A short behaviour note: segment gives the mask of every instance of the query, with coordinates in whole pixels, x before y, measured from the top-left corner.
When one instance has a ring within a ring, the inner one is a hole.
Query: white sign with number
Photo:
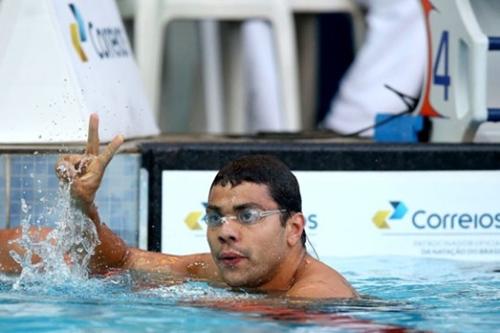
[[[428,34],[428,61],[425,80],[419,107],[422,115],[432,117],[433,126],[431,140],[439,142],[456,142],[471,141],[479,125],[487,121],[495,121],[498,116],[496,111],[500,106],[500,96],[497,92],[500,86],[500,76],[495,74],[500,67],[500,58],[495,50],[491,49],[490,38],[500,36],[500,26],[497,21],[500,14],[500,2],[486,0],[464,1],[436,0],[421,0],[424,12]]]

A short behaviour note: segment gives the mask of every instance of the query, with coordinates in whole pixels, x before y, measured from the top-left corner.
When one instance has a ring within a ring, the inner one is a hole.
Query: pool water
[[[371,257],[348,259],[330,258],[325,261],[342,273],[364,297],[360,300],[354,301],[331,300],[316,302],[280,299],[216,288],[201,282],[190,282],[179,285],[146,288],[137,285],[129,274],[114,275],[104,278],[78,279],[47,285],[43,280],[32,282],[13,289],[17,278],[4,276],[0,277],[0,332],[23,332],[399,332],[424,331],[447,332],[500,332],[500,263],[473,263],[431,259],[422,259],[398,257]]]

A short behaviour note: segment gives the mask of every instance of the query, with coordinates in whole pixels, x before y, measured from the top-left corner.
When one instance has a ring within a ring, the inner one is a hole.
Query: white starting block
[[[500,1],[494,0],[422,0],[429,38],[428,49],[428,66],[419,108],[422,115],[432,117],[432,127],[431,142],[455,142],[472,141],[478,126],[487,121],[500,121],[500,102],[493,92],[500,82],[499,75],[494,72],[495,64],[500,64],[500,55],[490,52],[500,49],[500,28]]]
[[[83,141],[86,137],[88,117],[91,112],[99,113],[101,120],[101,138],[106,142],[119,132],[127,137],[138,137],[158,134],[158,129],[146,98],[135,61],[119,14],[114,0],[1,0],[0,15],[0,110],[2,117],[0,124],[0,143],[39,143]]]

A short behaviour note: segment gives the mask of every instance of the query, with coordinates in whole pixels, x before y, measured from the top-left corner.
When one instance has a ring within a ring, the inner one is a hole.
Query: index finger
[[[98,155],[99,151],[99,137],[98,133],[99,119],[97,114],[93,112],[90,116],[89,121],[88,136],[86,149],[86,153],[89,154]]]
[[[103,152],[99,155],[99,159],[106,165],[107,165],[124,141],[124,137],[122,135],[118,135],[109,143]]]

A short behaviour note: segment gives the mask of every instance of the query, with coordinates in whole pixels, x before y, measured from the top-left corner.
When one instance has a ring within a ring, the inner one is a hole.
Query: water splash
[[[21,238],[11,241],[26,250],[21,253],[11,250],[9,255],[21,266],[22,271],[12,289],[43,288],[49,285],[55,285],[86,280],[88,276],[88,265],[96,247],[99,243],[97,232],[94,223],[78,209],[70,194],[71,183],[61,183],[59,189],[54,211],[58,212],[55,228],[48,232],[35,222],[33,226],[31,208],[25,200],[21,198],[21,208],[22,212],[21,227],[22,233]],[[32,257],[40,258],[33,263]]]

